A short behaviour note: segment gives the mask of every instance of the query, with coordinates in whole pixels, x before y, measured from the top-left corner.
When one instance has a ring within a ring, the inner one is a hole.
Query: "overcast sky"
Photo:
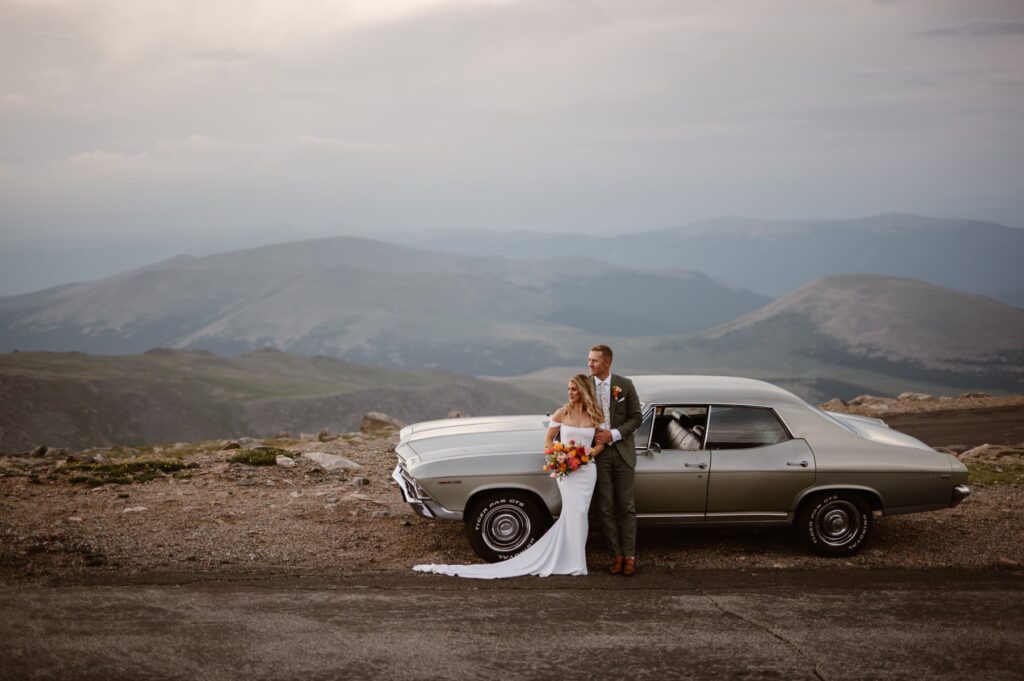
[[[893,211],[985,219],[1024,228],[1024,3],[1019,0],[782,0],[745,2],[669,0],[96,0],[0,0],[0,245],[31,237],[196,234],[304,235],[395,229],[471,228],[614,232],[666,227],[724,214],[772,218],[855,217]]]

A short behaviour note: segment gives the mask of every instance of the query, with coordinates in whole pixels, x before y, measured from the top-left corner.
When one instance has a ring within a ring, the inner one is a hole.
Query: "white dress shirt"
[[[606,421],[602,426],[606,428],[610,427],[611,391],[611,373],[607,378],[602,380],[594,376],[595,388],[599,403],[602,407]],[[622,437],[618,429],[609,429],[612,436],[612,442],[616,442],[621,441]]]

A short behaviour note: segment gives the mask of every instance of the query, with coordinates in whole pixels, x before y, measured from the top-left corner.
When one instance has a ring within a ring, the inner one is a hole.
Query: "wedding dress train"
[[[561,514],[549,530],[525,551],[507,560],[492,564],[448,565],[428,564],[414,566],[412,570],[478,579],[495,579],[529,575],[546,576],[553,574],[586,575],[586,543],[588,535],[588,512],[596,481],[596,463],[592,462],[557,481],[562,500]],[[560,425],[562,442],[573,440],[590,444],[593,440],[595,428],[580,428],[551,421],[551,426]],[[538,470],[542,464],[542,458],[538,452]]]

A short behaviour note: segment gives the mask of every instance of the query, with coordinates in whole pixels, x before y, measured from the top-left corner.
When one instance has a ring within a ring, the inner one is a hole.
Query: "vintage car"
[[[970,494],[967,469],[961,462],[887,426],[882,420],[822,411],[783,389],[759,380],[710,376],[640,376],[633,379],[643,406],[643,422],[634,435],[637,452],[635,499],[638,521],[704,525],[793,525],[812,551],[828,556],[850,555],[864,546],[873,524],[873,512],[900,514],[954,507]],[[447,419],[414,424],[401,429],[394,477],[406,501],[423,517],[463,521],[469,542],[480,557],[493,562],[515,555],[541,536],[561,510],[557,483],[542,470],[542,451],[547,415]]]

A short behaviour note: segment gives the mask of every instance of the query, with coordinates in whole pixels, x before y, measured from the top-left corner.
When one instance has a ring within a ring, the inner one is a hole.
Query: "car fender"
[[[797,511],[806,499],[813,495],[826,492],[854,491],[863,493],[871,499],[873,509],[884,509],[884,501],[881,494],[878,490],[868,486],[852,484],[826,484],[824,485],[813,485],[802,491],[796,498],[790,510],[794,513]]]
[[[504,482],[484,483],[473,489],[466,498],[464,513],[468,513],[475,501],[481,494],[497,491],[520,491],[528,493],[541,501],[553,517],[557,517],[561,509],[561,497],[556,487],[554,487],[554,495],[544,495],[534,486],[514,481]]]

